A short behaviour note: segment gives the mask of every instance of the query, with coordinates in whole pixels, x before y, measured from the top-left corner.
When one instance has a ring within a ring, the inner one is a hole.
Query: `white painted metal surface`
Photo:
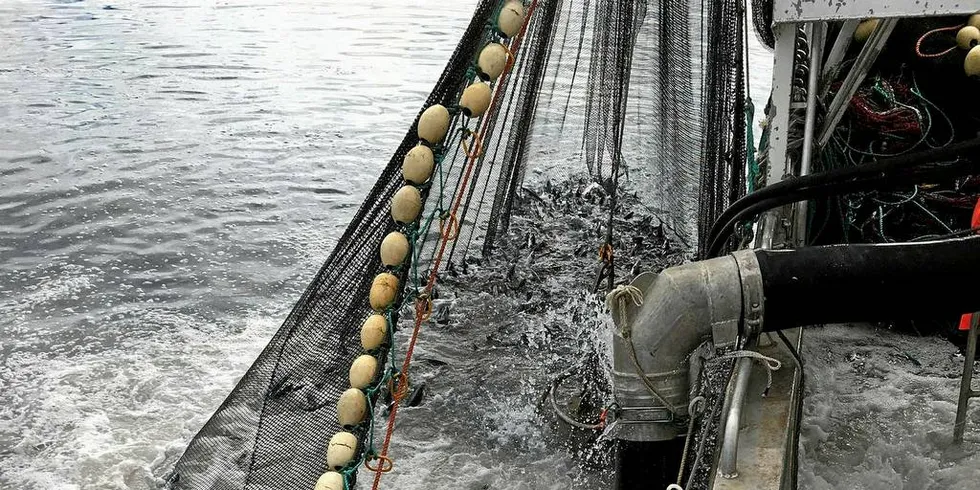
[[[790,173],[787,160],[788,136],[790,121],[790,109],[792,93],[793,63],[795,55],[797,26],[793,24],[780,24],[775,26],[774,33],[776,38],[771,101],[772,116],[769,136],[768,165],[766,180],[766,185],[771,185],[782,180]]]
[[[915,0],[889,0],[885,2],[874,2],[866,0],[774,0],[773,15],[774,23],[796,23],[800,22],[873,18],[938,16],[945,15],[968,15],[980,11],[980,0],[949,0],[937,1]]]

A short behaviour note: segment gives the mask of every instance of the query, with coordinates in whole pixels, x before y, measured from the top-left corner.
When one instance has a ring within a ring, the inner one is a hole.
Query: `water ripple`
[[[0,89],[6,96],[0,112],[0,488],[153,488],[164,470],[154,463],[174,456],[220,402],[271,335],[345,227],[440,72],[470,14],[473,2],[420,1],[415,8],[384,1],[289,0],[211,5],[194,0],[137,0],[121,5],[79,1],[16,1],[0,4],[0,45],[5,46]]]

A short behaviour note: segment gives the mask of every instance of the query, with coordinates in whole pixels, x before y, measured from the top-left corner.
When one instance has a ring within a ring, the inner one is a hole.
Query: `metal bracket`
[[[741,250],[732,254],[738,267],[742,288],[743,314],[743,326],[742,333],[745,338],[756,338],[762,333],[764,313],[764,295],[762,275],[756,252],[752,250]]]
[[[825,146],[835,130],[852,98],[880,53],[899,19],[887,19],[881,21],[869,38],[856,59],[854,65],[848,73],[841,86],[828,108],[825,120],[817,141],[819,147]]]
[[[954,424],[954,429],[953,442],[957,444],[962,443],[965,430],[968,405],[971,398],[980,398],[980,391],[972,390],[972,380],[974,372],[974,366],[979,330],[978,324],[980,324],[980,312],[971,314],[970,329],[965,353],[964,368],[961,383],[956,416]]]
[[[774,34],[776,38],[774,53],[774,61],[771,102],[771,122],[769,130],[768,168],[766,178],[766,185],[771,185],[784,179],[791,169],[787,157],[794,70],[794,62],[796,51],[796,40],[798,30],[796,24],[777,24],[774,28]]]
[[[819,94],[821,98],[826,95],[829,90],[830,82],[837,76],[842,62],[852,42],[854,33],[859,25],[860,21],[855,19],[845,21],[842,25],[841,29],[828,55],[821,73],[820,89]]]
[[[806,30],[810,48],[808,74],[807,96],[802,154],[800,165],[800,176],[811,174],[811,164],[814,152],[813,140],[815,131],[818,95],[818,87],[822,64],[827,27],[825,22],[817,22],[807,26]],[[795,214],[795,228],[793,232],[793,238],[797,247],[806,245],[808,205],[806,200],[797,203],[794,210]]]
[[[618,410],[617,419],[623,425],[634,424],[663,423],[670,423],[674,421],[674,415],[665,407],[625,407]]]

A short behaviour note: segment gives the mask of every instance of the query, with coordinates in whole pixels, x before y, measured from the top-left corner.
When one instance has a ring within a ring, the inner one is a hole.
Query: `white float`
[[[862,42],[866,41],[877,27],[879,23],[879,19],[868,19],[860,22],[853,35],[853,39],[858,42]]]
[[[525,10],[522,2],[514,0],[509,2],[502,8],[498,17],[498,27],[501,32],[508,37],[513,37],[519,33],[524,23]]]
[[[980,28],[968,25],[959,30],[956,37],[957,46],[965,50],[969,50],[979,42],[980,42]]]
[[[387,320],[383,315],[373,314],[363,323],[361,331],[361,343],[363,350],[372,351],[384,344],[387,338]]]
[[[367,397],[360,389],[354,388],[350,388],[343,393],[339,399],[337,405],[337,412],[338,420],[341,426],[347,427],[356,426],[363,422],[367,413]]]
[[[395,275],[386,272],[377,275],[373,281],[369,296],[369,301],[372,309],[380,312],[386,310],[396,299],[399,289],[399,280]]]
[[[404,262],[408,255],[410,250],[409,242],[407,238],[403,233],[395,231],[388,234],[383,240],[380,247],[380,256],[383,264],[390,267],[395,267],[400,265]]]
[[[355,458],[358,444],[358,439],[354,434],[347,432],[339,432],[331,438],[328,446],[327,455],[327,464],[330,469],[338,470],[343,468],[349,464]]]
[[[354,360],[350,369],[349,376],[350,383],[353,388],[363,389],[367,388],[376,377],[378,369],[378,362],[376,358],[370,355],[363,355]]]
[[[391,214],[394,220],[400,223],[410,223],[415,221],[418,217],[422,208],[422,202],[421,195],[418,189],[411,185],[407,185],[398,190],[392,199],[391,208]]]
[[[315,487],[315,490],[345,490],[344,476],[337,472],[329,471],[331,472],[324,473],[318,480]]]
[[[492,97],[492,91],[489,85],[481,81],[477,81],[465,89],[460,100],[460,106],[463,108],[464,114],[470,117],[480,117],[487,111],[491,103]]]
[[[432,175],[434,168],[434,155],[431,149],[424,145],[418,145],[407,153],[403,161],[402,169],[405,180],[415,184],[421,184],[427,181]]]
[[[441,105],[437,104],[426,109],[420,117],[418,124],[418,134],[419,138],[433,145],[441,142],[448,132],[450,121],[450,115],[447,109]]]
[[[501,74],[505,68],[508,60],[509,54],[508,50],[502,45],[498,43],[489,43],[484,47],[479,56],[478,61],[478,66],[485,79],[491,81],[495,81]]]
[[[980,76],[980,46],[975,46],[967,54],[964,64],[965,73],[969,76]]]

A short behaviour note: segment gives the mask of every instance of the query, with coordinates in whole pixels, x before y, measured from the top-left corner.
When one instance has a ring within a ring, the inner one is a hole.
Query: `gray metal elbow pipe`
[[[628,290],[611,293],[610,304],[617,330],[613,338],[613,392],[619,407],[611,436],[632,441],[664,441],[680,436],[685,428],[676,423],[687,418],[689,392],[697,372],[691,369],[691,354],[706,340],[711,339],[715,348],[734,346],[739,335],[752,336],[762,332],[764,318],[766,331],[827,322],[869,321],[963,313],[980,310],[980,298],[973,286],[980,272],[980,237],[926,243],[813,247],[786,251],[740,251],[724,257],[669,268],[660,273],[639,275]]]
[[[753,252],[749,251],[666,269],[658,274],[645,273],[637,277],[632,284],[642,295],[641,305],[623,293],[611,299],[611,307],[617,330],[613,340],[613,360],[612,379],[616,401],[620,408],[611,434],[616,438],[635,441],[651,441],[670,440],[683,434],[686,428],[682,424],[687,417],[689,392],[695,374],[691,368],[691,353],[706,340],[714,338],[715,344],[735,344],[745,309],[740,268],[748,270],[747,277],[757,277],[758,265]],[[642,380],[641,373],[645,373],[648,383]],[[761,298],[753,304],[761,307]]]

